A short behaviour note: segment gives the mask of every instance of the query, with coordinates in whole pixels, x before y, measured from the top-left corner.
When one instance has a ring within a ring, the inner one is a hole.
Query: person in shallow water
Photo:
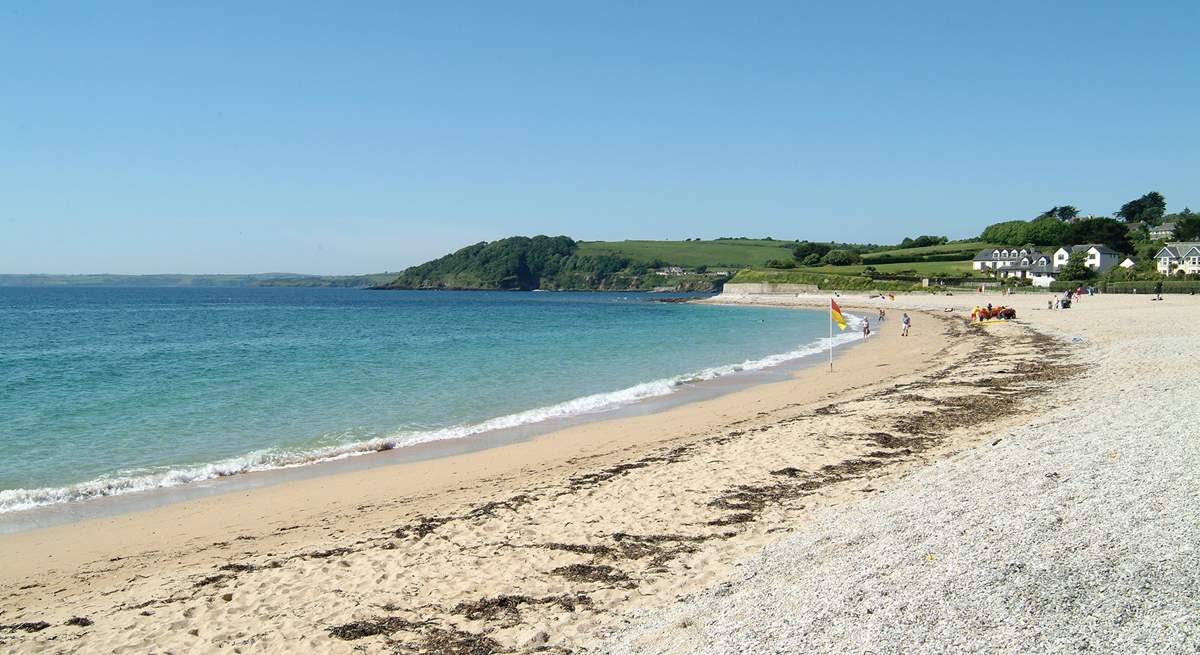
[[[869,337],[870,333],[869,319],[864,319],[863,324],[863,337],[865,338]]]

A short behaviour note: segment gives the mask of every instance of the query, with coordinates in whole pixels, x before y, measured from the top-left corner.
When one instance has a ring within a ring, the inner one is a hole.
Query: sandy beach
[[[817,365],[789,379],[645,415],[596,422],[485,451],[307,479],[0,537],[0,646],[11,652],[118,653],[179,652],[399,652],[444,653],[574,652],[727,652],[736,643],[750,652],[774,652],[772,643],[792,643],[791,652],[865,651],[872,645],[846,637],[855,626],[874,625],[875,645],[927,643],[930,650],[993,650],[1015,642],[987,630],[957,647],[918,625],[898,634],[864,613],[838,617],[823,641],[795,642],[771,626],[810,630],[817,623],[755,622],[780,604],[762,590],[782,591],[779,569],[804,568],[806,593],[817,594],[823,585],[861,586],[870,598],[869,580],[844,574],[866,564],[891,571],[880,558],[987,570],[966,551],[911,545],[877,554],[869,544],[910,536],[914,525],[939,525],[941,535],[976,524],[976,514],[1026,495],[1020,475],[1069,477],[1081,504],[1108,481],[1042,462],[1030,473],[1020,464],[1063,453],[1043,444],[1060,443],[1083,415],[1094,419],[1071,443],[1093,438],[1097,462],[1116,468],[1151,465],[1157,440],[1133,449],[1107,441],[1138,436],[1106,427],[1170,413],[1182,445],[1167,465],[1178,474],[1166,495],[1191,492],[1192,505],[1161,508],[1188,536],[1196,537],[1196,432],[1181,399],[1200,395],[1193,379],[1157,376],[1158,365],[1194,359],[1200,300],[1176,295],[1154,304],[1145,296],[1090,297],[1069,311],[1046,311],[1046,295],[995,296],[911,294],[890,302],[846,295],[840,304],[868,315],[885,306],[890,318],[868,341],[839,353],[833,373]],[[1177,617],[1178,602],[1197,607],[1194,585],[1191,597],[1173,600],[1148,618],[1175,617],[1172,647],[1197,643],[1196,615]],[[982,327],[968,324],[969,307],[981,301],[1016,306],[1019,320]],[[827,296],[722,297],[714,301],[824,307]],[[1138,467],[1104,493],[1147,493]],[[1109,536],[1129,539],[1158,527],[1151,518],[1121,532],[1115,518]],[[913,595],[942,588],[919,580],[925,570],[902,569]],[[912,336],[899,336],[901,311],[913,314]],[[938,624],[948,635],[971,622],[950,617]],[[969,542],[980,548],[1001,537],[970,532]],[[1171,563],[1197,562],[1195,550],[1176,551]],[[1008,520],[1039,519],[1018,509]],[[923,515],[903,513],[917,498]]]
[[[643,612],[596,650],[608,653],[707,653],[850,652],[857,653],[1056,652],[1195,653],[1200,641],[1200,435],[1193,401],[1200,392],[1195,376],[1161,375],[1197,358],[1199,303],[1192,296],[1167,296],[1159,303],[1144,295],[1087,298],[1070,311],[1045,311],[1043,295],[988,299],[1022,308],[1022,320],[1067,346],[1053,357],[1074,369],[1068,380],[1043,379],[1035,404],[1000,423],[980,426],[983,442],[913,473],[886,492],[812,517],[810,523],[746,561],[732,579],[656,613]],[[910,307],[967,306],[974,298],[905,297]],[[1008,376],[1015,371],[1007,357],[991,357],[995,374]],[[789,304],[813,300],[775,299]]]

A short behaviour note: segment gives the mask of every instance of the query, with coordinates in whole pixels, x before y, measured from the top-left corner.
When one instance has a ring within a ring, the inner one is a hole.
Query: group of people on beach
[[[911,319],[907,313],[903,313],[901,321],[901,336],[907,337],[908,336],[911,323]],[[869,337],[871,333],[870,322],[870,318],[863,318],[863,338]],[[887,314],[885,310],[881,308],[878,311],[877,323],[881,325],[886,319]]]
[[[1075,289],[1066,291],[1060,296],[1056,295],[1048,301],[1048,309],[1052,310],[1065,309],[1070,308],[1073,303],[1078,303],[1084,295],[1093,296],[1095,292],[1095,287],[1079,287]]]
[[[1012,308],[1003,306],[993,306],[990,302],[985,307],[976,305],[971,312],[971,321],[981,321],[993,319],[999,319],[1008,320],[1016,318],[1016,310]]]

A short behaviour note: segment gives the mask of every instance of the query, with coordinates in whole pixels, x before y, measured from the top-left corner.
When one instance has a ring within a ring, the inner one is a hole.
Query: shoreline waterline
[[[0,491],[0,535],[155,508],[199,498],[259,488],[286,482],[407,463],[415,463],[501,447],[584,424],[662,412],[675,407],[737,392],[758,385],[786,380],[804,369],[820,365],[829,340],[823,337],[792,350],[742,362],[703,369],[482,421],[423,432],[398,434],[394,436],[311,451],[273,453],[255,452],[238,458],[135,477],[98,479],[70,486]],[[854,327],[833,337],[835,350],[862,342],[861,333]],[[863,319],[848,313],[853,327]],[[809,311],[813,308],[781,308]]]
[[[545,436],[445,459],[360,470],[0,537],[0,587],[10,591],[1,607],[9,621],[49,626],[36,633],[11,632],[13,652],[40,652],[66,644],[85,651],[216,650],[244,646],[263,651],[346,652],[432,637],[482,640],[512,653],[534,649],[642,652],[610,648],[606,637],[641,633],[639,618],[662,619],[668,634],[644,633],[666,647],[677,637],[709,638],[695,626],[708,626],[712,615],[751,625],[732,612],[709,613],[703,606],[673,605],[699,597],[746,598],[742,593],[849,558],[851,573],[862,571],[863,524],[896,541],[874,550],[888,559],[872,579],[893,580],[904,600],[890,604],[902,611],[942,593],[964,563],[991,562],[1003,574],[1007,564],[990,560],[997,537],[991,516],[1007,499],[1028,504],[1011,516],[1053,516],[1081,485],[1140,494],[1119,506],[1140,509],[1143,519],[1131,524],[1110,502],[1078,506],[1096,514],[1097,537],[1120,548],[1136,550],[1146,536],[1176,534],[1155,527],[1170,514],[1139,496],[1158,496],[1146,463],[1167,462],[1176,468],[1163,478],[1178,492],[1171,506],[1186,506],[1188,478],[1182,473],[1194,457],[1169,443],[1148,450],[1141,438],[1091,445],[1086,415],[1113,406],[1109,398],[1087,401],[1096,383],[1141,367],[1143,347],[1167,359],[1188,347],[1190,334],[1165,341],[1156,327],[1165,317],[1188,317],[1200,308],[1191,298],[1150,303],[1130,297],[1090,298],[1065,313],[1039,309],[1035,298],[1017,298],[1021,319],[982,327],[967,322],[971,306],[1000,296],[903,295],[887,306],[913,316],[913,333],[901,338],[898,320],[837,355],[833,369],[809,365],[788,379],[644,415],[580,424]],[[880,607],[869,589],[846,591],[844,573],[818,586],[800,585],[820,597],[850,594],[875,606],[876,614],[856,608],[835,627],[869,631]],[[1027,526],[1056,550],[1038,561],[1077,561],[1103,567],[1107,550],[1090,552],[1040,524]],[[751,558],[795,536],[808,543],[783,576],[762,575]],[[402,624],[400,632],[343,641],[339,628]],[[1126,437],[1162,411],[1130,400]],[[989,596],[970,591],[957,600],[987,617]],[[955,556],[964,535],[976,531],[983,547],[969,557]],[[944,489],[945,497],[931,502],[908,500],[906,489]],[[947,538],[930,544],[928,512],[953,521],[936,532]],[[480,618],[464,609],[499,606],[499,598],[519,608]],[[1094,474],[1143,471],[1116,484],[1096,485]],[[1065,468],[1056,439],[1079,451],[1076,470]],[[755,302],[825,304],[822,298],[755,298]],[[846,308],[876,306],[864,296],[838,301]],[[1165,597],[1186,601],[1186,577]],[[1017,553],[1030,543],[1018,536],[1000,550]],[[1052,580],[1053,589],[1078,587],[1072,575]],[[1009,580],[1012,595],[1027,591],[1028,579]],[[71,617],[89,617],[93,627],[79,631]],[[1148,567],[1165,561],[1150,550],[1142,559]],[[1186,605],[1173,604],[1168,618],[1186,616]],[[908,601],[910,585],[932,595]],[[1034,607],[1029,620],[1047,620],[1043,606]],[[967,474],[947,483],[946,466]],[[1141,577],[1128,577],[1134,593],[1145,585]],[[1003,632],[988,632],[994,643],[1008,643]],[[1138,378],[1152,396],[1153,377]],[[896,507],[878,511],[877,498]],[[1107,582],[1093,589],[1109,597]],[[1011,459],[1011,469],[991,465]]]
[[[600,607],[624,607],[627,589],[599,590],[587,583],[564,582],[553,569],[585,560],[585,556],[538,544],[605,544],[621,535],[667,535],[676,540],[710,532],[720,538],[695,545],[705,550],[667,562],[669,569],[690,566],[689,585],[703,585],[773,531],[747,524],[713,520],[741,515],[713,508],[712,499],[743,484],[772,484],[783,480],[764,471],[790,466],[820,466],[855,457],[869,449],[853,435],[873,429],[870,420],[826,411],[844,401],[943,367],[960,349],[941,326],[947,321],[929,319],[907,340],[889,326],[837,353],[833,372],[820,352],[799,365],[776,368],[776,377],[729,376],[701,388],[747,379],[765,382],[707,398],[688,394],[691,401],[650,413],[580,423],[550,433],[481,450],[417,462],[362,468],[188,500],[163,506],[0,535],[0,587],[24,589],[11,598],[10,620],[45,620],[56,626],[70,616],[91,616],[98,626],[85,637],[89,647],[113,642],[138,642],[146,628],[156,630],[148,642],[176,648],[176,637],[194,645],[221,638],[208,628],[225,622],[208,612],[236,612],[229,621],[286,606],[318,610],[321,617],[278,626],[292,649],[338,650],[325,629],[348,620],[371,618],[385,602],[453,607],[460,601],[518,593],[540,598],[564,592],[589,594]],[[201,642],[186,629],[160,629],[161,622],[191,609],[195,601]],[[658,558],[612,562],[641,580],[640,568]],[[543,607],[523,606],[522,619],[536,624]],[[655,573],[650,578],[675,589],[679,583]],[[70,582],[79,571],[89,572],[86,586]],[[459,568],[462,556],[472,561],[469,574]],[[357,461],[392,459],[393,451]],[[834,496],[848,500],[859,493],[849,489]],[[728,533],[748,531],[748,539],[728,538]],[[292,639],[299,629],[316,641]],[[492,636],[509,644],[510,635],[499,631]],[[31,649],[43,640],[37,634],[28,641]],[[719,546],[719,558],[701,554]],[[791,311],[771,309],[785,319]],[[557,587],[542,587],[542,577]],[[337,591],[354,588],[353,597]]]

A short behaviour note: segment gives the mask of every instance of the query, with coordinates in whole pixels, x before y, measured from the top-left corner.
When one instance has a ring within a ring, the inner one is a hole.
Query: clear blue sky
[[[919,232],[969,237],[996,219],[1027,218],[1057,203],[1106,214],[1149,189],[1165,193],[1171,212],[1200,202],[1200,2],[968,3],[427,2],[41,2],[14,0],[0,4],[0,272],[301,272],[347,273],[397,270],[469,243],[516,234],[565,234],[582,239],[715,237],[725,235],[891,242]]]

